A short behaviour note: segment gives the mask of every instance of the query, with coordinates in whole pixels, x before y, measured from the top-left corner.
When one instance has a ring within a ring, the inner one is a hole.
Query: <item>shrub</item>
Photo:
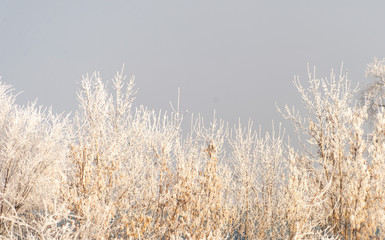
[[[118,72],[113,81],[114,93],[110,94],[108,85],[102,81],[98,73],[83,77],[78,95],[79,109],[72,118],[59,116],[32,103],[24,107],[14,103],[15,97],[8,85],[0,83],[0,235],[8,239],[261,239],[355,239],[384,238],[385,154],[385,111],[381,106],[382,95],[368,91],[364,103],[360,105],[355,102],[355,91],[350,88],[351,81],[343,73],[337,76],[332,72],[329,78],[320,79],[309,73],[308,87],[304,87],[297,78],[294,83],[308,112],[303,118],[297,111],[286,106],[281,112],[285,118],[291,121],[301,140],[302,148],[297,150],[284,141],[284,130],[263,134],[254,130],[251,121],[246,128],[240,125],[230,128],[221,120],[214,118],[207,128],[201,117],[192,117],[190,132],[184,137],[181,126],[184,116],[177,109],[170,113],[155,112],[142,106],[132,109],[132,103],[136,94],[133,78],[126,82],[122,72]],[[367,75],[378,78],[378,83],[383,81],[384,61],[376,61],[368,67]],[[364,127],[370,113],[373,117],[371,127]]]
[[[43,215],[61,215],[65,213],[55,210],[60,184],[59,179],[61,175],[66,156],[66,148],[69,138],[67,131],[67,119],[53,115],[50,110],[44,110],[32,103],[25,107],[19,106],[14,103],[15,98],[9,86],[1,82],[0,87],[0,191],[0,235],[12,237],[33,236],[44,236],[47,231],[56,225],[56,221],[47,222],[42,220]]]

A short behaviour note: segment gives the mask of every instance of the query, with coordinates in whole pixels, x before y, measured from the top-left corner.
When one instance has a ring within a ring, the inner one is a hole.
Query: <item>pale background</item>
[[[276,111],[275,103],[280,106],[300,104],[300,99],[292,83],[294,75],[298,75],[306,82],[307,64],[316,65],[320,76],[328,76],[331,67],[339,71],[341,61],[353,82],[362,84],[369,81],[363,76],[366,65],[375,56],[381,59],[385,56],[385,1],[357,1],[349,0],[331,1],[288,0],[274,1],[243,0],[235,1],[185,0],[145,1],[94,1],[29,1],[0,0],[0,75],[3,81],[13,85],[17,92],[23,91],[16,101],[21,104],[37,99],[39,104],[52,107],[54,112],[73,112],[77,109],[76,94],[81,75],[99,70],[104,79],[109,80],[125,64],[125,74],[136,76],[136,86],[139,90],[135,104],[170,111],[169,101],[176,102],[178,87],[181,92],[181,109],[194,113],[200,113],[210,120],[215,108],[217,116],[234,125],[239,117],[245,122],[250,118],[258,125],[262,124],[263,128],[270,129],[272,119],[286,123]]]

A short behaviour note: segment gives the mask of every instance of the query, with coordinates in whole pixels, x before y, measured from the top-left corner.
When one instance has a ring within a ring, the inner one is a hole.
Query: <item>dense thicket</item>
[[[385,114],[381,100],[385,74],[385,62],[376,60],[367,67],[367,75],[376,79],[376,83],[363,90],[351,90],[350,81],[343,73],[337,76],[332,72],[329,78],[318,78],[311,72],[306,88],[296,78],[295,83],[307,111],[303,116],[293,108],[278,109],[285,118],[290,120],[301,138],[302,148],[295,149],[285,142],[281,131],[262,134],[253,130],[252,124],[230,128],[221,120],[215,119],[206,127],[200,117],[192,119],[190,133],[182,135],[181,124],[184,116],[177,110],[168,114],[142,108],[131,109],[135,94],[133,79],[127,80],[119,71],[112,82],[114,89],[112,95],[97,73],[83,77],[78,95],[79,111],[72,117],[57,116],[33,103],[26,106],[17,106],[10,87],[0,82],[0,237],[7,239],[242,239],[384,239],[385,207]],[[356,93],[362,91],[363,101],[357,101]]]

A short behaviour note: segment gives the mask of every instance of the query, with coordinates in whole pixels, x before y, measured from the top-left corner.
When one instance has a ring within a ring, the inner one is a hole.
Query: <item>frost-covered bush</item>
[[[379,173],[385,166],[384,158],[378,156],[383,155],[383,124],[382,119],[383,111],[379,109],[378,117],[375,123],[375,131],[366,133],[363,125],[367,118],[367,105],[359,106],[354,101],[354,92],[350,87],[350,82],[344,74],[337,76],[332,72],[329,79],[317,79],[314,74],[309,74],[309,88],[304,88],[297,79],[295,83],[308,112],[307,116],[301,117],[299,113],[286,107],[285,117],[291,120],[298,131],[306,137],[302,153],[289,156],[290,165],[288,191],[290,203],[289,225],[290,231],[303,237],[311,236],[316,229],[326,229],[335,236],[345,239],[366,239],[370,237],[377,237],[384,238],[381,227],[384,223],[384,184],[383,173]]]
[[[56,228],[56,220],[46,221],[41,219],[48,215],[52,216],[64,213],[56,208],[56,202],[59,198],[58,191],[60,187],[60,177],[66,157],[66,148],[69,138],[67,131],[67,121],[61,117],[53,115],[49,110],[44,110],[33,102],[27,106],[19,106],[14,103],[15,98],[9,86],[1,82],[0,87],[0,235],[11,237],[33,236],[42,238],[48,231],[55,232],[52,228]]]
[[[183,114],[174,109],[171,113],[150,110],[142,106],[132,109],[132,103],[136,94],[133,78],[126,80],[122,72],[118,72],[112,82],[113,92],[109,92],[109,85],[101,79],[98,73],[83,77],[78,95],[79,111],[67,118],[57,116],[33,103],[26,106],[17,106],[9,86],[0,83],[0,235],[8,239],[275,239],[384,239],[383,226],[385,222],[385,111],[380,103],[381,96],[367,94],[364,103],[359,105],[355,100],[356,90],[350,88],[351,81],[343,73],[337,76],[332,72],[329,78],[321,79],[310,73],[308,86],[304,87],[297,78],[295,82],[308,114],[301,116],[296,110],[287,107],[281,111],[284,117],[291,120],[302,141],[302,148],[296,150],[286,142],[282,131],[263,134],[254,130],[251,123],[246,127],[240,125],[230,128],[221,120],[215,118],[207,126],[201,117],[193,117],[189,134],[182,134]],[[376,61],[367,68],[367,75],[376,78],[382,83],[385,69],[383,61]],[[372,127],[365,127],[369,112],[373,114]],[[367,110],[376,107],[375,112]]]

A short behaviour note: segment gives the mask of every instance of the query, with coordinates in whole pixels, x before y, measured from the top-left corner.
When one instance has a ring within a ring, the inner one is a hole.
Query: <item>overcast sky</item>
[[[3,81],[13,85],[17,92],[24,91],[18,98],[18,103],[24,104],[37,98],[40,105],[51,106],[55,112],[73,112],[77,107],[76,92],[82,75],[98,70],[105,80],[109,80],[125,64],[125,74],[136,76],[136,86],[139,90],[135,104],[157,109],[170,110],[169,101],[175,102],[177,98],[177,88],[181,90],[181,109],[211,118],[214,108],[218,116],[234,124],[239,117],[245,121],[249,118],[268,129],[273,118],[277,122],[284,121],[276,111],[275,103],[280,106],[300,104],[300,99],[292,83],[294,75],[299,75],[306,82],[307,63],[317,66],[319,76],[327,76],[331,68],[339,69],[342,61],[351,79],[356,83],[365,83],[364,69],[374,56],[381,58],[385,57],[385,1],[327,1],[294,0],[268,1],[249,0],[215,1],[206,0],[106,1],[89,0],[85,1],[29,1],[0,0],[0,75]]]

